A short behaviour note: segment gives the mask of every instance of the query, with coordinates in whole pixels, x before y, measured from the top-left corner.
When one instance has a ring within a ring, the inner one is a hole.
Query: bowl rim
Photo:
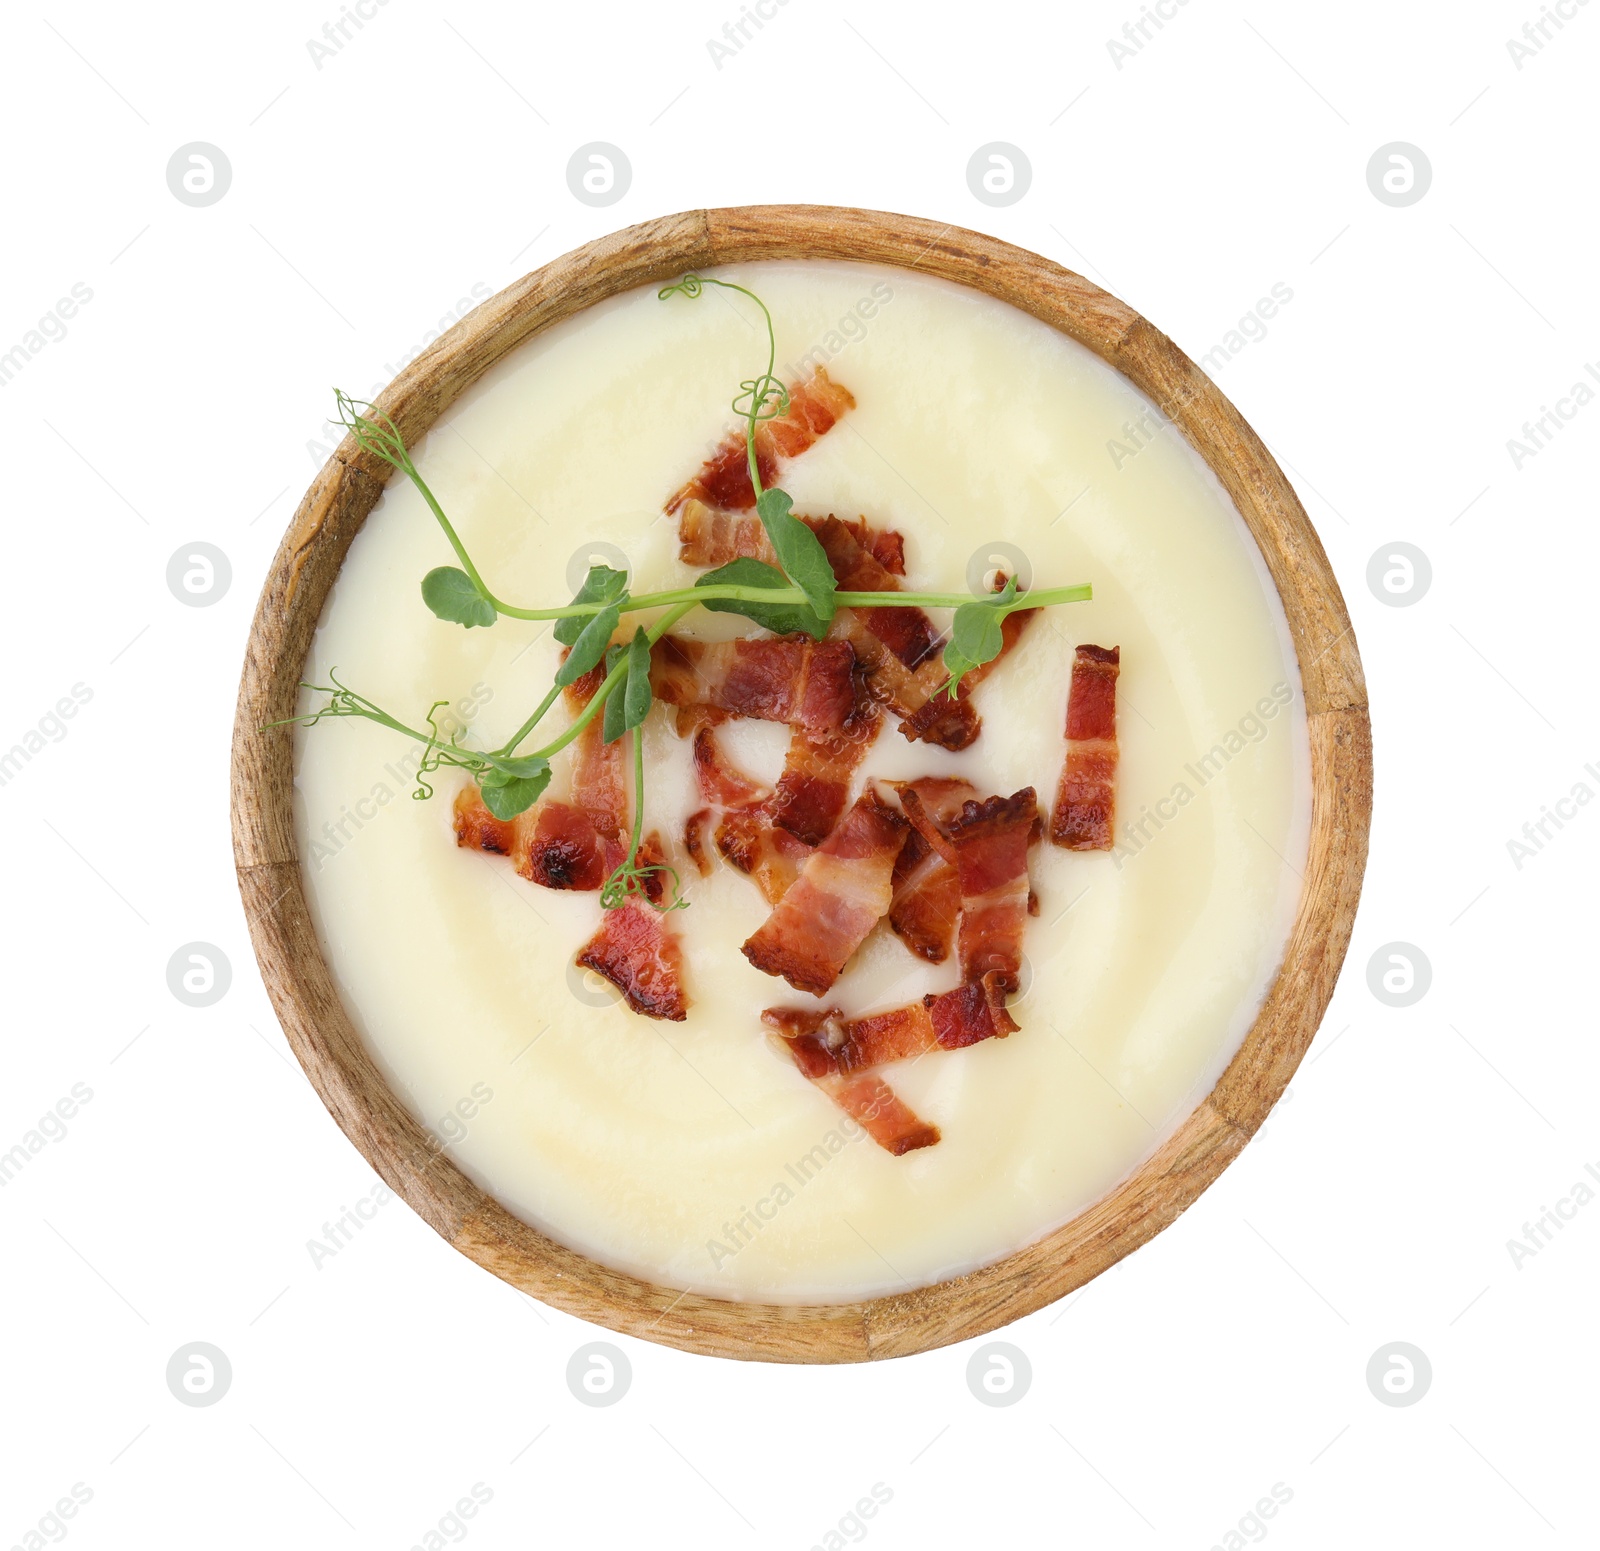
[[[1153,399],[1218,476],[1256,540],[1284,608],[1300,670],[1310,751],[1312,810],[1305,880],[1282,962],[1251,1029],[1209,1093],[1156,1151],[1100,1199],[1045,1237],[973,1272],[903,1293],[838,1304],[772,1304],[721,1299],[658,1285],[594,1261],[523,1222],[467,1177],[392,1091],[343,1007],[308,910],[293,822],[293,731],[266,725],[293,715],[303,662],[344,555],[392,471],[346,437],[307,489],[267,573],[246,646],[231,753],[232,828],[237,876],[259,969],[291,1048],[329,1112],[381,1178],[450,1244],[496,1276],[556,1308],[612,1330],[702,1354],[766,1361],[845,1362],[907,1355],[988,1333],[1077,1289],[1172,1223],[1236,1157],[1283,1091],[1321,1022],[1348,945],[1365,866],[1372,801],[1371,739],[1362,666],[1345,604],[1319,539],[1289,482],[1257,435],[1194,362],[1127,304],[1051,260],[980,233],[920,217],[844,207],[771,205],[688,211],[643,222],[585,244],[507,286],[464,317],[396,376],[377,400],[413,446],[465,389],[524,341],[615,293],[723,265],[790,258],[883,264],[949,279],[1020,308],[1087,346]]]

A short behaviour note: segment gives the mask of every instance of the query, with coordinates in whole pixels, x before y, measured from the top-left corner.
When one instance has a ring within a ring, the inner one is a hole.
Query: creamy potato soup
[[[1310,775],[1300,685],[1285,622],[1255,544],[1213,473],[1136,389],[1086,349],[1005,304],[911,272],[845,264],[773,263],[715,271],[758,292],[775,319],[778,376],[793,386],[821,366],[855,404],[777,475],[799,513],[855,520],[904,536],[904,589],[966,593],[998,568],[1039,588],[1091,583],[1094,599],[1043,610],[970,697],[982,732],[960,751],[902,737],[891,714],[855,774],[850,796],[926,777],[965,777],[983,797],[1035,789],[1047,832],[1064,760],[1067,699],[1078,645],[1117,648],[1115,818],[1110,850],[1064,850],[1046,836],[1026,853],[1038,913],[1027,918],[1010,1034],[885,1065],[877,1073],[937,1144],[887,1151],[787,1054],[764,1009],[876,1013],[957,987],[957,962],[927,963],[880,921],[822,996],[794,989],[740,952],[774,910],[755,882],[713,851],[704,877],[684,851],[685,821],[705,806],[688,738],[660,702],[644,724],[646,830],[659,830],[688,906],[665,917],[682,950],[683,1020],[641,1017],[574,958],[602,924],[598,893],[536,886],[501,856],[457,844],[451,808],[466,775],[437,770],[432,801],[411,800],[420,746],[366,720],[328,721],[296,732],[300,853],[320,933],[347,1007],[395,1089],[465,1172],[527,1222],[598,1261],[665,1285],[735,1299],[836,1302],[894,1293],[974,1269],[1027,1245],[1093,1203],[1155,1150],[1209,1089],[1248,1029],[1282,957],[1306,858]],[[592,559],[629,570],[634,593],[693,585],[669,502],[736,424],[729,402],[766,362],[766,334],[755,306],[730,290],[658,300],[654,286],[613,298],[534,339],[476,384],[412,453],[494,592],[528,608],[566,603]],[[545,694],[562,657],[549,625],[506,619],[470,631],[432,616],[418,592],[423,574],[454,559],[418,492],[398,474],[351,548],[320,625],[306,677],[339,679],[414,727],[441,700],[440,725],[478,749],[499,747]],[[782,723],[734,715],[713,729],[722,758],[756,782],[776,782],[791,736]],[[748,619],[696,609],[673,635],[706,643],[758,633]],[[562,798],[572,777],[558,754],[549,797]],[[528,749],[567,723],[559,701]]]

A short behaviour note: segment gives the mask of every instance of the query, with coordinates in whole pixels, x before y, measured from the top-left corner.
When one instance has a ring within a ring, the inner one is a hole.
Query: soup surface
[[[647,821],[671,841],[689,907],[670,917],[682,940],[691,1010],[681,1024],[636,1017],[573,959],[601,919],[597,895],[537,889],[501,858],[456,847],[450,809],[463,774],[439,771],[432,801],[410,801],[417,747],[367,721],[334,721],[297,732],[298,826],[313,911],[347,1007],[397,1090],[466,1172],[528,1222],[591,1257],[673,1288],[768,1301],[843,1301],[904,1290],[990,1263],[1063,1223],[1128,1175],[1194,1108],[1240,1043],[1279,964],[1302,881],[1309,817],[1308,751],[1298,676],[1282,612],[1250,535],[1212,472],[1131,384],[1081,346],[1008,306],[916,273],[854,265],[781,263],[717,271],[759,292],[776,320],[778,375],[791,384],[821,361],[857,405],[779,476],[799,512],[866,518],[905,534],[908,589],[959,591],[991,565],[1030,566],[1035,587],[1091,582],[1094,601],[1049,609],[974,695],[983,733],[961,754],[904,740],[888,720],[858,780],[962,773],[987,795],[1033,786],[1048,811],[1063,760],[1064,712],[1075,645],[1120,646],[1117,844],[1112,852],[1031,851],[1039,915],[1029,922],[1016,1034],[882,1069],[893,1090],[943,1138],[897,1158],[873,1143],[769,1041],[761,1009],[817,1003],[751,967],[739,949],[770,909],[751,881],[723,864],[703,878],[682,857],[683,821],[699,804],[688,747],[659,706],[646,724]],[[628,560],[636,592],[693,583],[663,505],[734,423],[729,400],[766,360],[759,316],[745,298],[709,287],[698,301],[641,290],[611,299],[520,348],[461,399],[412,453],[492,588],[523,607],[564,603],[591,559]],[[339,678],[414,726],[441,699],[477,748],[498,746],[542,697],[560,660],[549,626],[508,620],[470,631],[432,618],[417,591],[423,574],[453,558],[416,490],[397,475],[351,549],[316,636],[308,678]],[[881,924],[826,999],[854,1015],[953,987],[956,966],[922,964]],[[786,728],[739,720],[719,730],[730,760],[770,782],[783,765]],[[748,621],[696,610],[677,629],[709,640],[748,632]]]

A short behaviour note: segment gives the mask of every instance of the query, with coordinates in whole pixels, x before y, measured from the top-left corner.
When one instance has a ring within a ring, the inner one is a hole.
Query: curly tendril
[[[742,392],[731,402],[734,411],[741,419],[763,421],[787,413],[790,401],[787,387],[777,378],[768,373],[759,378],[746,380],[740,384]]]
[[[369,401],[357,401],[336,388],[335,393],[338,421],[355,439],[361,448],[410,476],[415,474],[415,468],[400,431],[388,413]]]
[[[641,867],[630,859],[622,864],[609,878],[601,891],[600,900],[603,909],[610,910],[618,908],[631,897],[641,897],[662,915],[688,906],[688,901],[682,897],[680,877],[676,869],[666,864],[653,864]],[[671,896],[666,904],[658,904],[649,895],[649,879],[657,874],[665,874],[672,880]]]
[[[699,297],[707,284],[742,293],[760,308],[765,322],[769,346],[769,357],[765,373],[740,383],[741,392],[732,402],[733,411],[748,423],[752,436],[756,423],[787,413],[789,406],[789,391],[775,373],[776,346],[774,325],[770,312],[761,298],[747,288],[735,283],[689,273],[674,285],[663,287],[658,292],[658,299],[665,300],[678,293],[692,299]]]
[[[431,705],[425,717],[430,736],[427,749],[416,773],[416,786],[410,794],[413,800],[430,800],[435,793],[426,778],[445,765],[477,771],[484,767],[484,762],[480,759],[454,757],[454,752],[458,747],[458,734],[452,734],[447,744],[441,741],[435,715],[440,708],[450,703],[441,699]]]
[[[306,715],[268,724],[274,726],[299,724],[309,728],[328,718],[355,717],[367,719],[408,735],[426,747],[416,774],[417,785],[410,795],[415,800],[429,800],[435,791],[426,778],[443,767],[460,768],[477,777],[491,766],[484,756],[460,746],[458,733],[452,733],[446,741],[435,719],[439,708],[450,705],[448,700],[435,701],[424,718],[429,731],[425,734],[407,727],[385,712],[374,702],[341,683],[334,670],[329,670],[330,685],[321,685],[302,682],[301,688],[329,696],[327,704]]]

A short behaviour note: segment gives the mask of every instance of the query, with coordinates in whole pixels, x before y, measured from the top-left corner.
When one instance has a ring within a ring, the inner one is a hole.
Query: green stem
[[[532,730],[545,715],[561,692],[561,685],[554,685],[540,704],[515,734],[495,752],[502,755],[509,756],[515,748]]]
[[[409,458],[402,467],[437,519],[463,568],[481,595],[501,613],[516,615],[517,611],[502,603],[488,588],[440,504],[424,480],[411,464]]]
[[[808,598],[799,587],[769,589],[735,584],[717,584],[668,590],[626,598],[619,604],[622,613],[713,600],[731,600],[777,604],[805,604]],[[976,601],[971,593],[864,592],[840,591],[834,595],[840,607],[920,607],[955,608]],[[524,610],[505,605],[489,596],[499,611],[509,617],[536,621],[591,616],[612,605],[598,602],[575,604],[547,609]],[[1089,600],[1093,594],[1089,583],[1034,591],[1019,595],[1018,606],[1039,607]]]
[[[877,592],[854,592],[840,591],[835,595],[840,606],[853,607],[904,606],[910,604],[923,607],[957,608],[984,599],[976,598],[970,593],[928,593],[916,594]],[[1093,587],[1088,583],[1069,586],[1017,593],[1013,607],[1006,612],[1091,600]]]
[[[633,749],[635,808],[629,851],[619,872],[633,865],[637,856],[642,837],[644,807],[643,728],[634,728],[632,735]]]
[[[456,750],[436,737],[408,726],[363,697],[358,697],[362,708],[358,711],[319,711],[277,720],[264,724],[262,730],[284,726],[312,726],[318,720],[330,716],[360,716],[411,738],[426,745],[454,752],[471,752],[463,750]],[[302,688],[317,690],[320,686],[302,684]]]

